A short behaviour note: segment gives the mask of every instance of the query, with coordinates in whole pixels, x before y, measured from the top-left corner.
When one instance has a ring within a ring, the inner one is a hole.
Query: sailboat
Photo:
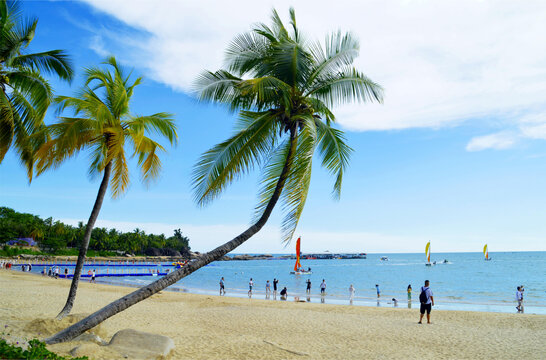
[[[483,249],[484,257],[485,257],[485,261],[490,261],[491,259],[488,255],[488,246],[486,243]]]
[[[294,271],[289,273],[297,275],[309,274],[313,274],[312,273],[309,267],[308,270],[303,269],[300,262],[300,254],[301,256],[300,248],[301,242],[301,238],[300,236],[297,240],[296,245],[296,262],[294,266]]]
[[[426,245],[425,250],[425,254],[427,258],[427,263],[424,265],[428,266],[431,266],[432,264],[430,262],[430,240]]]

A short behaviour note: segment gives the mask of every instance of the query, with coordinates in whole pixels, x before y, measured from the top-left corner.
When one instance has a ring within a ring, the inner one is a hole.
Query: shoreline
[[[414,293],[412,302],[407,302],[407,297],[400,294],[393,294],[383,293],[379,300],[374,296],[355,296],[353,303],[350,303],[348,295],[337,293],[327,293],[323,299],[319,293],[314,292],[308,297],[305,292],[299,289],[294,291],[289,291],[289,298],[296,296],[311,303],[325,303],[337,305],[393,308],[397,309],[402,307],[411,309],[419,308],[418,293]],[[503,313],[514,313],[515,301],[507,300],[486,300],[476,301],[460,299],[455,300],[449,297],[437,297],[437,303],[436,310],[457,311],[469,311]],[[132,288],[139,288],[158,278],[142,279],[133,279],[136,273],[130,277],[113,275],[109,277],[98,276],[97,282],[112,286],[120,286]],[[169,291],[214,296],[218,296],[218,289],[211,287],[199,287],[176,283],[165,290]],[[534,314],[546,315],[546,304],[528,300],[525,304],[525,313]],[[226,288],[228,297],[247,298],[247,289],[239,287]],[[275,300],[271,295],[268,299],[263,289],[258,286],[254,292],[253,299]],[[159,263],[145,262],[128,264],[129,267],[139,267],[154,266]],[[119,264],[104,264],[104,266],[115,266],[126,267],[125,260]],[[103,266],[102,264],[88,264],[85,266]],[[88,277],[83,276],[81,281],[88,281]],[[32,264],[39,269],[42,264]],[[392,301],[393,297],[397,299],[397,305]],[[57,264],[61,266],[71,266],[68,264]],[[12,271],[19,271],[17,265]],[[19,264],[24,263],[19,260]],[[65,276],[61,273],[61,278]]]
[[[546,316],[541,315],[432,310],[432,325],[417,325],[418,313],[416,309],[355,306],[340,306],[331,304],[309,303],[201,295],[170,291],[163,291],[109,319],[99,326],[100,337],[107,341],[117,331],[127,328],[169,336],[174,340],[176,347],[168,359],[190,358],[195,359],[223,358],[228,359],[286,359],[307,357],[313,359],[350,358],[490,358],[511,359],[515,358],[538,359],[546,357]],[[55,331],[53,318],[63,305],[70,285],[69,281],[57,281],[40,275],[0,270],[0,286],[3,290],[0,311],[1,326],[7,325],[12,338],[46,338]],[[134,290],[128,287],[81,282],[72,314],[89,313]],[[51,350],[66,356],[80,341],[47,346]],[[111,359],[113,355],[96,346],[90,359]]]

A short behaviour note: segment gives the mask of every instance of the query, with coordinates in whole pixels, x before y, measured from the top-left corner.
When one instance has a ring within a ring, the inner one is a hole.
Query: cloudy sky
[[[420,252],[429,239],[437,251],[478,251],[486,241],[491,250],[546,250],[546,142],[546,52],[544,46],[546,7],[545,1],[336,1],[260,2],[92,0],[81,2],[24,2],[24,11],[41,19],[31,51],[65,48],[73,57],[77,69],[97,64],[110,53],[147,80],[138,88],[132,105],[135,112],[143,114],[164,111],[175,113],[180,134],[180,145],[164,156],[162,178],[148,189],[141,185],[135,170],[131,188],[122,199],[105,201],[98,225],[128,230],[138,227],[147,231],[171,233],[177,227],[190,237],[192,249],[204,251],[229,239],[248,226],[259,186],[253,174],[231,187],[220,200],[205,208],[197,208],[191,199],[191,167],[201,153],[231,134],[234,116],[221,107],[196,103],[190,92],[192,82],[203,69],[215,70],[221,67],[225,47],[236,34],[250,29],[254,22],[268,22],[273,5],[283,17],[294,4],[299,26],[308,37],[320,40],[331,31],[350,31],[360,39],[360,56],[355,65],[385,88],[385,104],[348,105],[335,109],[339,125],[355,150],[339,202],[332,201],[330,191],[333,181],[321,168],[315,168],[309,198],[297,233],[304,238],[304,251]],[[59,169],[35,179],[30,187],[13,153],[0,166],[0,205],[65,221],[77,222],[88,218],[99,183],[86,177],[87,156],[83,154]],[[281,214],[274,215],[265,230],[242,247],[240,252],[287,252],[278,233]],[[71,94],[82,82],[81,76],[70,86],[52,81],[58,93]],[[47,122],[55,121],[51,113]]]

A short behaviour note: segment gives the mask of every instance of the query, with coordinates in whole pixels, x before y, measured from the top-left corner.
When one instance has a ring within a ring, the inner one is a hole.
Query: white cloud
[[[339,0],[334,3],[325,1],[299,1],[295,4],[300,28],[304,29],[311,37],[321,39],[326,33],[337,29],[350,30],[361,39],[361,55],[356,65],[386,89],[385,105],[345,106],[338,109],[338,121],[350,130],[378,130],[453,126],[471,118],[498,117],[510,123],[518,123],[516,115],[532,107],[539,117],[546,114],[544,95],[546,91],[546,53],[541,46],[546,29],[546,2],[539,0],[522,2],[489,0],[431,1],[359,1]],[[150,71],[148,76],[182,91],[187,91],[198,73],[204,69],[216,69],[221,67],[224,49],[234,35],[249,29],[253,22],[269,22],[270,9],[274,6],[283,17],[293,1],[242,1],[232,2],[202,1],[84,0],[92,6],[117,18],[131,26],[147,31],[149,35],[136,34],[136,39],[126,35],[116,38],[109,31],[97,30],[109,43],[108,50],[115,52],[121,47],[125,50],[119,55],[134,64]]]
[[[521,132],[523,136],[534,139],[546,139],[546,123],[541,123],[543,124],[535,125],[531,125],[521,126]]]
[[[502,132],[473,138],[467,145],[466,148],[467,151],[479,151],[487,149],[495,149],[499,150],[511,148],[517,141],[518,135],[514,133],[510,132]]]

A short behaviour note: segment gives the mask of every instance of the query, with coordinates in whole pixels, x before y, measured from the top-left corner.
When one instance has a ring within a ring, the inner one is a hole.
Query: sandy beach
[[[169,359],[357,359],[365,358],[380,359],[439,359],[542,359],[546,357],[546,315],[486,313],[455,311],[432,311],[432,325],[417,325],[418,309],[380,308],[274,301],[199,295],[164,291],[104,322],[94,332],[107,341],[119,330],[128,328],[168,336],[174,340],[176,347],[169,355]],[[70,285],[69,281],[46,278],[32,274],[0,270],[0,325],[6,339],[45,338],[64,326],[52,320],[63,305]],[[72,314],[90,313],[134,289],[82,282]],[[50,350],[66,356],[80,341],[48,346]],[[91,359],[123,358],[118,354],[96,347]]]

